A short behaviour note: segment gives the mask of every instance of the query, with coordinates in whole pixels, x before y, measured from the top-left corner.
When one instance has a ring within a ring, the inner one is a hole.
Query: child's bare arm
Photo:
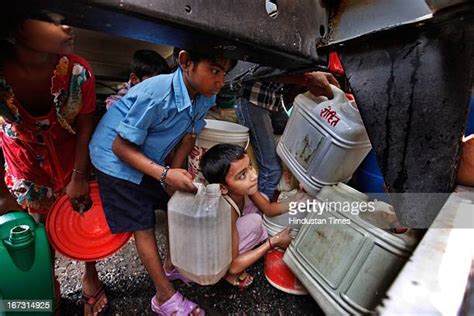
[[[112,148],[115,155],[134,168],[154,178],[159,180],[165,169],[165,168],[144,155],[144,153],[139,150],[136,145],[124,139],[118,135],[114,141]],[[192,177],[186,170],[177,168],[175,169],[169,169],[165,180],[166,184],[172,186],[178,190],[192,192],[196,191],[196,187],[192,184]]]
[[[287,228],[275,236],[269,238],[270,242],[266,241],[258,247],[241,254],[234,258],[228,271],[231,274],[236,274],[240,273],[257,261],[267,252],[272,249],[271,246],[275,247],[286,248],[291,242],[293,238],[289,235],[291,229]]]
[[[9,211],[14,210],[21,210],[21,208],[13,197],[8,190],[4,181],[0,181],[0,216]],[[4,173],[4,170],[0,168],[0,175],[3,180]]]
[[[186,159],[191,151],[195,143],[195,138],[191,135],[193,134],[186,134],[182,139],[178,145],[175,151],[175,153],[171,164],[171,168],[182,168]]]
[[[74,169],[71,176],[71,180],[67,185],[65,189],[66,193],[73,203],[71,204],[75,205],[74,200],[75,200],[81,197],[88,196],[89,192],[89,186],[88,182],[89,178],[90,166],[89,152],[88,145],[94,129],[94,126],[92,114],[79,114],[76,118],[76,122],[77,140],[75,150],[74,165]]]
[[[236,274],[240,273],[257,261],[262,257],[271,249],[269,244],[270,243],[266,242],[254,249],[246,252],[237,256],[237,257],[233,259],[230,267],[228,271],[231,274]]]
[[[267,200],[260,192],[256,192],[256,193],[250,196],[250,198],[260,211],[264,213],[266,216],[271,217],[279,215],[284,213],[288,211],[288,205],[284,203],[276,202],[272,203]]]
[[[94,125],[93,114],[79,114],[76,118],[77,140],[75,157],[74,168],[81,171],[89,171],[90,166],[90,162],[88,145],[91,137],[94,130]]]
[[[237,229],[236,222],[238,218],[237,214],[233,208],[231,208],[231,213],[232,229],[231,227],[232,235],[232,255],[233,261],[239,254],[239,234]]]

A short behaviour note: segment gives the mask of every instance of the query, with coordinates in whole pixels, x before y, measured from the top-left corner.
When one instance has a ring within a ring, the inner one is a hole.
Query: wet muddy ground
[[[263,271],[263,260],[246,270],[256,278],[250,288],[243,290],[233,287],[224,281],[212,286],[187,285],[179,281],[173,281],[174,286],[184,295],[202,306],[208,315],[249,314],[293,315],[319,315],[323,313],[310,295],[298,296],[287,294],[278,290],[269,284],[265,278]],[[150,306],[150,300],[154,293],[154,287],[139,258],[132,239],[115,255],[98,263],[97,267],[102,281],[106,284],[109,301],[109,305],[105,315],[153,315]],[[82,304],[80,299],[81,287],[80,281],[83,269],[83,263],[70,260],[57,255],[56,266],[56,274],[61,284],[62,306],[62,315],[82,315]],[[156,234],[161,253],[163,258],[165,241],[163,231],[164,214],[158,213]]]

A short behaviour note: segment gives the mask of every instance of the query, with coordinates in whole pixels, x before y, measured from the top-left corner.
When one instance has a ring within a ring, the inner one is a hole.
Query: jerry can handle
[[[287,109],[287,108],[283,99],[283,97],[281,97],[280,100],[282,107],[287,116],[290,117],[292,110],[292,108]],[[247,149],[248,144],[247,142],[247,146],[244,148]]]
[[[334,96],[332,100],[335,102],[340,103],[348,103],[349,101],[344,92],[345,91],[343,91],[334,85],[330,84],[330,87],[332,91]]]

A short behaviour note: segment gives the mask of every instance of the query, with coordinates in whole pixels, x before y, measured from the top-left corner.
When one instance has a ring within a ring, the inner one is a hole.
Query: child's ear
[[[184,50],[181,50],[178,56],[178,62],[183,71],[187,70],[191,65],[192,62],[190,58],[189,53]]]
[[[220,184],[220,186],[221,194],[225,195],[228,194],[228,190],[224,185]]]
[[[135,85],[139,83],[140,82],[140,78],[134,73],[132,73],[134,72],[130,73],[129,80],[133,86],[134,85]]]

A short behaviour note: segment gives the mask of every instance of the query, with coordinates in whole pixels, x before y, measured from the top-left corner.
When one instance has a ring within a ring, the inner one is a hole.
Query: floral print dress
[[[85,60],[76,55],[66,55],[60,57],[51,79],[51,91],[54,101],[50,111],[47,115],[39,117],[33,116],[26,111],[15,97],[14,91],[8,85],[4,77],[0,76],[0,114],[2,118],[0,135],[5,162],[5,181],[8,188],[19,204],[33,212],[44,213],[49,209],[62,189],[69,183],[74,165],[76,140],[75,119],[78,114],[86,114],[93,113],[96,107],[95,80],[89,65]]]

